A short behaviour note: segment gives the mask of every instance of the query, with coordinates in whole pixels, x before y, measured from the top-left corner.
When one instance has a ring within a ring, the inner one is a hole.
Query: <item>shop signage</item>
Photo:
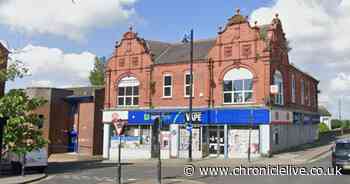
[[[200,112],[192,112],[192,121],[194,122],[198,122],[196,123],[202,122],[202,113]],[[188,122],[189,122],[190,118],[190,114],[188,111],[185,115],[185,121]]]

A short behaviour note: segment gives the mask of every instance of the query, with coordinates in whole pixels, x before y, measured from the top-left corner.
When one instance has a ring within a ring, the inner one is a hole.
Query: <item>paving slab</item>
[[[43,179],[48,175],[45,174],[28,174],[30,175],[20,176],[12,176],[8,177],[0,178],[0,183],[3,184],[23,184],[37,181]]]

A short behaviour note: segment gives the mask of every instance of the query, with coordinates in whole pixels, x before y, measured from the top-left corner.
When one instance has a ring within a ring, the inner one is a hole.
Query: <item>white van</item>
[[[44,172],[48,165],[48,155],[46,149],[47,148],[40,148],[42,149],[35,150],[27,154],[26,155],[25,169],[33,169],[38,171],[42,173]],[[20,158],[15,154],[11,153],[13,154],[10,154],[10,160],[14,171],[18,173],[22,172],[21,171],[22,163],[22,158]]]

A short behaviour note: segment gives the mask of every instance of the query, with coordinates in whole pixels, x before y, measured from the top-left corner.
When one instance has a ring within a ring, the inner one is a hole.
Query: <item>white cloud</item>
[[[347,92],[350,91],[350,75],[346,75],[345,73],[339,73],[336,78],[332,79],[331,82],[331,87],[333,91],[343,92]]]
[[[48,80],[40,80],[36,81],[32,80],[30,85],[28,86],[33,87],[53,87],[52,82]]]
[[[33,33],[50,34],[64,36],[74,40],[80,40],[84,38],[84,35],[92,29],[114,25],[125,21],[135,14],[133,6],[137,0],[75,0],[73,4],[71,0],[0,0],[0,23],[8,26],[13,29],[27,33]]]
[[[27,76],[22,79],[18,79],[14,82],[8,82],[7,84],[9,88],[24,88],[29,86],[42,87],[59,87],[77,85],[88,85],[89,83],[88,79],[89,73],[93,67],[95,55],[89,52],[75,53],[65,53],[61,50],[57,48],[50,48],[39,46],[35,46],[30,44],[11,55],[12,58],[20,61],[24,63],[29,70],[31,76]]]
[[[350,98],[345,98],[350,95],[346,93],[350,90],[350,38],[348,35],[350,31],[350,0],[344,0],[275,0],[275,3],[270,7],[262,7],[252,12],[251,16],[251,21],[258,20],[259,24],[271,23],[275,13],[279,13],[287,39],[291,41],[291,45],[293,49],[290,53],[290,61],[294,63],[303,70],[311,74],[320,80],[319,87],[321,91],[319,102],[327,106],[335,116],[337,113],[337,104],[339,97],[346,101],[343,104],[345,109],[350,109]],[[350,119],[350,111],[343,114]]]

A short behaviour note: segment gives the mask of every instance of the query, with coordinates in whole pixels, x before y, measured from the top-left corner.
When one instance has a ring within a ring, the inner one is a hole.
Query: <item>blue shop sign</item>
[[[295,124],[315,124],[319,123],[320,119],[320,116],[316,114],[317,115],[313,114],[307,114],[299,112],[294,112],[293,115],[293,119]]]
[[[139,136],[113,136],[112,135],[111,140],[119,140],[120,137],[121,139],[121,141],[128,141],[133,142],[138,141],[142,138]]]
[[[293,112],[293,123],[296,124],[303,124],[303,114],[299,112]]]
[[[134,111],[129,111],[128,116],[128,125],[148,125],[153,124],[154,120],[157,118],[161,118],[163,124],[183,124],[188,118],[189,114],[185,111],[177,110],[170,111],[162,110],[152,110],[140,111],[136,110]],[[196,110],[197,111],[193,111],[194,116],[193,123],[208,123],[209,111],[207,110],[200,111]]]
[[[211,117],[209,118],[213,121],[210,122],[213,124],[220,124],[239,125],[248,125],[252,124],[254,125],[265,124],[269,124],[270,120],[270,114],[268,109],[258,109],[248,108],[246,109],[218,109],[212,110]]]
[[[268,109],[259,109],[247,108],[245,109],[195,109],[192,114],[192,119],[194,124],[220,124],[243,125],[247,125],[252,124],[256,125],[261,124],[269,124],[270,118]],[[189,120],[189,112],[182,110],[135,110],[133,111],[129,111],[128,116],[128,125],[152,125],[155,119],[161,117],[163,124],[183,124]]]

